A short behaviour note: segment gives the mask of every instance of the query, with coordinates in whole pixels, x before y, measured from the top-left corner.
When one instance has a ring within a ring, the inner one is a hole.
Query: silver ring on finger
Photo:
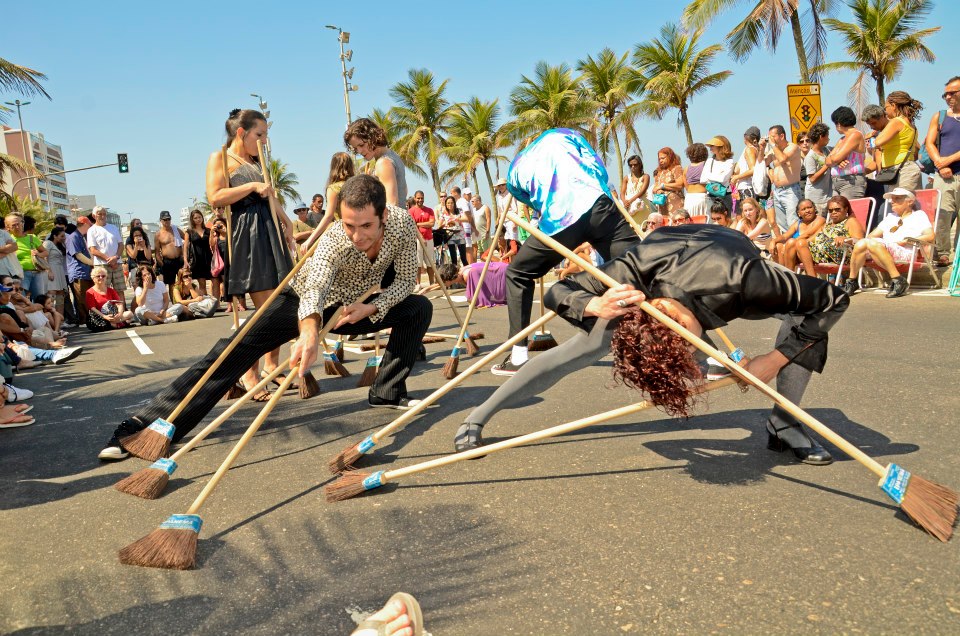
[[[625,308],[629,305],[628,304],[625,300],[622,299],[617,301],[617,306],[621,308]]]

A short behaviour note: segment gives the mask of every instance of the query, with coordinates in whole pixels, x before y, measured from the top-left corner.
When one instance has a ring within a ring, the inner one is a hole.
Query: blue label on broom
[[[543,340],[547,340],[552,339],[552,335],[548,332],[546,333],[536,333],[532,336],[534,341]]]
[[[148,428],[170,439],[173,437],[175,429],[174,425],[162,419],[158,419],[151,424]]]
[[[358,445],[358,450],[361,454],[365,454],[369,452],[376,444],[371,434]]]
[[[459,357],[460,351],[458,347],[454,347],[452,350],[451,355],[454,358]]]
[[[910,472],[895,464],[891,464],[888,468],[885,476],[881,481],[880,485],[883,491],[894,500],[897,504],[901,504],[909,484]]]
[[[177,463],[173,460],[168,458],[161,458],[153,463],[149,468],[161,470],[165,472],[169,475],[173,474],[177,467]]]
[[[375,367],[379,366],[380,362],[381,362],[382,356],[370,356],[366,363],[366,367]]]
[[[171,516],[160,525],[160,529],[186,529],[199,533],[203,522],[199,515],[183,514],[176,514]]]
[[[378,471],[363,480],[362,484],[365,490],[369,490],[377,488],[382,485],[382,479],[383,471]]]
[[[335,351],[340,350],[343,348],[343,344],[340,340],[336,341],[334,348]]]
[[[744,351],[739,347],[732,352],[731,352],[729,356],[734,362],[739,363],[744,357]]]
[[[335,353],[330,353],[324,352],[323,355],[323,359],[326,361],[333,361],[335,357]]]

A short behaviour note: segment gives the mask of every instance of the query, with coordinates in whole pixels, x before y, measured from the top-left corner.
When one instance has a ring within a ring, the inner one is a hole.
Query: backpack
[[[935,174],[937,169],[926,148],[925,142],[921,147],[918,156],[918,161],[921,167],[922,172],[929,174]],[[940,149],[942,128],[947,112],[945,109],[938,112],[938,131],[935,144],[938,149]]]

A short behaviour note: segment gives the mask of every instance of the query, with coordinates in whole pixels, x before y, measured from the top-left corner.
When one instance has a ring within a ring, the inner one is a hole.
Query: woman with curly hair
[[[405,167],[399,155],[389,148],[386,133],[372,119],[360,118],[350,124],[342,137],[347,148],[360,155],[368,162],[364,172],[375,176],[386,188],[388,205],[403,206],[407,196],[407,188],[405,178]]]
[[[887,192],[896,187],[904,188],[913,191],[922,188],[922,172],[915,161],[918,147],[918,135],[915,122],[923,108],[922,104],[903,91],[893,91],[886,98],[884,109],[888,122],[881,132],[874,138],[875,152],[875,162],[878,169],[900,167],[895,181],[885,184]]]
[[[826,281],[798,275],[763,259],[749,238],[737,231],[710,225],[685,225],[658,229],[639,245],[601,267],[621,285],[608,289],[588,273],[578,273],[553,284],[544,304],[581,330],[561,346],[536,356],[467,417],[454,439],[456,451],[482,446],[481,428],[501,409],[515,407],[579,369],[593,364],[613,349],[616,380],[637,390],[670,415],[687,416],[703,379],[703,359],[683,338],[633,306],[645,299],[700,338],[705,330],[721,327],[736,318],[759,320],[777,316],[783,318],[774,350],[745,362],[746,368],[764,383],[776,377],[778,392],[798,404],[813,372],[821,372],[827,359],[827,333],[847,308],[850,300],[842,290]],[[790,449],[800,462],[819,465],[833,462],[829,452],[808,436],[800,423],[777,405],[767,419],[768,448],[777,452]]]

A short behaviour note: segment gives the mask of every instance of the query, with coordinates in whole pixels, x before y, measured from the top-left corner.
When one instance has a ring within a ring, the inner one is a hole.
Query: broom
[[[879,487],[921,528],[942,541],[950,540],[957,518],[957,507],[960,502],[960,494],[947,487],[914,475],[895,463],[885,467],[802,409],[788,400],[740,366],[729,357],[709,345],[646,301],[639,303],[641,309],[668,327],[704,353],[718,361],[736,376],[757,389],[794,417],[827,439],[880,478]],[[512,213],[511,219],[554,250],[577,263],[581,267],[609,287],[619,285],[615,280],[553,239],[547,236]]]
[[[232,210],[230,204],[225,207],[225,218],[227,234],[227,249],[228,255],[227,264],[232,263]],[[221,156],[221,164],[226,188],[230,188],[229,179],[229,174],[227,156],[228,142],[224,144]],[[239,305],[234,296],[228,294],[232,308],[233,330],[236,331],[239,327]],[[228,283],[227,279],[224,283],[225,290],[229,291]],[[229,397],[233,392],[233,388],[228,394],[228,399],[235,399]]]
[[[266,308],[278,297],[304,264],[309,260],[319,243],[318,241],[310,249],[305,257],[297,262],[260,308],[254,311],[230,340],[224,350],[210,366],[204,374],[178,405],[167,419],[159,418],[139,432],[121,439],[121,446],[133,455],[149,461],[154,461],[167,454],[175,430],[174,423],[177,418],[230,354],[238,345],[263,314]]]
[[[375,354],[368,357],[363,371],[356,386],[359,388],[371,386],[375,381],[382,358],[380,354],[380,334],[378,330],[375,335]]]
[[[122,564],[171,569],[190,569],[195,565],[198,536],[203,522],[198,511],[232,465],[243,449],[264,422],[299,372],[299,364],[288,372],[280,387],[272,396],[193,503],[185,514],[174,514],[161,524],[158,529],[120,550],[118,556]],[[343,312],[340,306],[318,333],[321,340],[336,323]],[[375,290],[371,289],[363,296],[362,301]]]
[[[289,361],[285,361],[248,391],[243,396],[192,438],[169,458],[161,458],[146,468],[140,470],[119,481],[114,487],[118,491],[146,499],[156,499],[161,495],[178,466],[177,461],[197,446],[232,416],[250,399],[282,373]]]
[[[299,364],[289,372],[279,388],[273,395],[207,484],[185,514],[173,514],[155,530],[144,537],[121,549],[118,554],[120,562],[127,565],[185,570],[195,566],[198,537],[203,521],[198,511],[232,465],[239,454],[264,422],[295,378],[299,369]]]
[[[342,377],[348,377],[351,375],[345,367],[337,354],[337,349],[331,352],[328,345],[325,340],[321,340],[324,351],[323,356],[325,374],[328,375]],[[338,343],[340,346],[342,351],[342,343]]]
[[[278,240],[281,246],[281,251],[286,252],[287,259],[291,264],[296,262],[297,260],[291,252],[290,246],[285,243],[285,237],[281,230],[281,226],[279,220],[279,203],[274,192],[268,199],[268,201]],[[272,188],[274,187],[273,176],[270,167],[271,160],[262,140],[258,140],[257,145],[262,177],[264,181]]]
[[[492,259],[494,250],[492,245],[489,250],[468,307],[466,317],[461,326],[461,330],[449,358],[445,363],[442,370],[443,377],[449,380],[456,377],[459,361],[460,347],[467,335],[467,327],[477,303],[481,289]],[[479,350],[475,344],[468,338],[467,350],[469,355],[474,356]],[[500,236],[506,216],[501,215],[497,223],[495,236]],[[513,195],[509,195],[505,207],[509,207]]]
[[[341,363],[345,362],[345,353],[343,337],[344,336],[340,335],[337,340],[334,346],[334,351],[338,359]]]
[[[534,334],[528,346],[528,351],[543,351],[551,349],[558,346],[557,341],[549,331],[542,329]],[[542,276],[538,282],[539,295],[540,301],[540,311],[541,317],[544,313],[544,280]]]
[[[382,439],[410,421],[448,392],[462,383],[469,377],[481,369],[516,343],[525,338],[537,328],[557,315],[552,310],[469,367],[461,374],[456,376],[425,398],[417,405],[406,411],[391,423],[369,436],[359,443],[351,445],[332,458],[328,463],[329,470],[335,474],[342,472],[350,468],[359,457],[370,452]]]
[[[429,334],[425,334],[421,341],[424,344],[431,344],[443,342],[447,339],[447,336],[438,334],[434,335]],[[454,337],[450,336],[452,338]]]
[[[655,406],[651,401],[643,401],[592,416],[480,447],[460,452],[399,469],[369,473],[358,471],[350,471],[343,474],[340,478],[324,487],[324,492],[327,502],[333,503],[354,497],[366,491],[375,489],[403,477],[438,468],[462,461],[473,459],[500,451],[525,445],[633,414]],[[736,383],[735,378],[726,378],[719,381],[700,386],[699,393],[705,393]]]

